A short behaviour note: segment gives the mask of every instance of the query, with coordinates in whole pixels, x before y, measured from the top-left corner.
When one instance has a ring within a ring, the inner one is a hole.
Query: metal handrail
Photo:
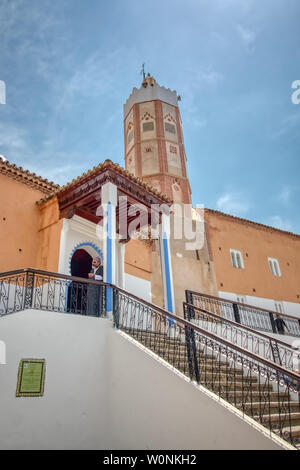
[[[195,310],[200,311],[212,317],[220,322],[228,323],[240,329],[242,329],[250,332],[256,335],[264,338],[268,340],[273,340],[277,343],[290,348],[293,349],[293,348],[290,344],[266,334],[259,331],[253,329],[247,326],[229,319],[222,316],[196,306],[192,304],[186,303],[188,302],[183,302],[183,305],[185,305],[190,308]]]
[[[225,302],[238,305],[242,307],[251,308],[249,309],[254,309],[265,312],[266,313],[271,313],[275,315],[280,315],[280,317],[286,317],[295,320],[300,321],[300,318],[291,315],[278,312],[253,305],[248,304],[237,301],[232,301],[234,300],[227,299],[209,294],[196,292],[196,291],[187,290],[185,291],[193,295],[209,298],[215,300],[222,302],[222,301]]]
[[[191,304],[184,302],[183,304],[184,308],[184,312],[188,312],[190,317],[189,319],[193,324],[193,319],[207,321],[209,316],[212,320],[213,325],[217,326],[218,324],[227,325],[231,328],[231,336],[235,336],[237,341],[237,333],[240,333],[240,338],[243,343],[247,345],[250,343],[255,350],[260,346],[264,346],[264,352],[268,357],[268,353],[273,356],[274,362],[277,363],[276,359],[282,366],[282,362],[289,369],[293,367],[292,362],[297,352],[298,348],[294,347],[287,343],[248,327],[242,324],[226,318]],[[195,311],[199,313],[200,318],[196,317]],[[244,331],[246,336],[242,338],[242,331]],[[228,332],[226,327],[225,334],[227,337],[229,332]],[[298,351],[298,358],[300,361],[300,351]],[[224,334],[224,330],[222,330],[220,334]],[[262,357],[263,353],[258,354]],[[254,345],[252,340],[256,341]],[[269,345],[269,349],[265,348]],[[245,348],[249,351],[249,347]],[[237,344],[232,341],[232,344]]]
[[[0,309],[0,318],[29,308],[53,311],[73,313],[95,316],[102,315],[105,311],[104,299],[109,285],[106,283],[89,279],[61,274],[30,268],[12,271],[0,274],[0,305],[2,314]],[[101,288],[101,297],[101,303],[95,298],[96,293],[90,289],[94,286]]]
[[[97,284],[101,283],[101,285],[110,286],[112,287],[113,285],[102,281],[98,281],[90,279],[69,275],[57,273],[49,271],[46,271],[34,268],[24,268],[22,269],[0,273],[0,279],[3,277],[13,276],[19,274],[23,274],[30,273],[39,274],[47,276],[50,276],[63,279],[67,279],[72,281],[76,281],[84,283],[93,284]]]
[[[147,301],[136,296],[113,285],[113,289],[143,304],[152,309],[167,320],[170,318],[181,324],[185,327],[189,328],[221,343],[225,346],[229,347],[234,349],[241,354],[249,356],[252,359],[261,362],[266,366],[270,368],[274,368],[278,373],[283,374],[288,373],[294,380],[299,380],[299,376],[293,372],[256,354],[251,352],[224,339],[213,333],[209,332],[202,328],[185,319],[152,304]]]

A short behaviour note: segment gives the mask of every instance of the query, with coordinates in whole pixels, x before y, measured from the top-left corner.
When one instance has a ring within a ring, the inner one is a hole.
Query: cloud
[[[27,133],[25,129],[17,125],[7,122],[0,122],[0,148],[5,150],[6,149],[10,151],[15,155],[19,155],[20,153],[25,151],[28,146],[28,138]]]
[[[275,215],[268,218],[267,225],[283,230],[291,232],[293,232],[293,225],[290,221],[286,220],[284,220],[281,216],[277,215]]]
[[[280,127],[277,131],[274,132],[272,136],[273,138],[277,138],[283,136],[292,131],[300,125],[300,113],[294,113],[285,117],[281,120]]]
[[[37,64],[37,72],[39,69],[39,62],[44,63],[48,62],[52,58],[53,52],[62,54],[61,40],[64,41],[65,26],[57,13],[57,7],[49,0],[44,0],[42,8],[39,2],[31,2],[29,5],[27,0],[1,0],[0,19],[0,23],[1,55],[11,55],[13,51],[15,61],[22,59],[28,61],[28,58],[33,57]],[[51,41],[48,40],[51,36]]]
[[[282,203],[287,204],[290,202],[291,197],[292,193],[292,189],[288,187],[286,187],[281,190],[281,191],[277,196],[277,200]]]
[[[237,215],[243,214],[247,212],[251,206],[249,202],[245,201],[242,193],[234,192],[226,192],[217,199],[216,205],[219,210],[226,213]]]
[[[81,98],[96,98],[102,96],[106,96],[110,93],[113,94],[118,88],[118,82],[119,78],[115,72],[115,70],[120,68],[126,54],[122,47],[120,47],[104,55],[98,51],[89,55],[82,64],[80,68],[72,67],[72,74],[67,78],[63,76],[58,88],[61,93],[57,96],[56,111],[72,107]]]
[[[257,33],[254,31],[241,25],[242,24],[238,24],[237,26],[237,30],[243,42],[246,46],[251,46],[255,41],[257,37]]]
[[[209,67],[196,72],[195,76],[196,83],[203,85],[217,85],[223,78],[223,74],[219,72],[212,69],[212,68]]]
[[[207,120],[204,118],[195,118],[193,121],[194,126],[198,128],[202,128],[207,126]]]
[[[15,125],[8,122],[0,123],[0,148],[8,161],[24,168],[58,184],[64,184],[88,169],[89,162],[93,161],[93,156],[85,154],[83,160],[81,152],[72,150],[66,152],[57,147],[55,142],[46,140],[42,143],[38,152],[38,156],[31,143],[30,137],[26,129],[21,126]]]
[[[183,99],[180,106],[182,114],[184,115],[184,125],[193,127],[199,129],[206,127],[208,123],[207,118],[203,114],[203,109],[201,106],[201,100],[200,98],[203,93],[210,92],[214,92],[215,90],[224,79],[224,75],[219,71],[214,69],[211,65],[200,67],[199,71],[191,67],[193,66],[187,67],[186,79],[180,86],[180,94]]]

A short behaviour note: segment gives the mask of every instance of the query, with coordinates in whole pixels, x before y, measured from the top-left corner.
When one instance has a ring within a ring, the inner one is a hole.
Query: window
[[[279,301],[275,301],[274,304],[275,302],[275,311],[281,314],[284,313],[283,304],[283,303]]]
[[[230,252],[232,264],[233,267],[241,269],[244,269],[244,266],[242,254],[240,251],[236,250],[230,249]]]
[[[281,273],[278,261],[277,259],[269,258],[268,259],[268,260],[271,272],[274,276],[281,276]]]
[[[151,131],[154,130],[154,122],[150,121],[150,122],[143,123],[143,132]]]
[[[175,125],[167,122],[165,122],[165,129],[166,131],[171,133],[176,134],[176,130]]]

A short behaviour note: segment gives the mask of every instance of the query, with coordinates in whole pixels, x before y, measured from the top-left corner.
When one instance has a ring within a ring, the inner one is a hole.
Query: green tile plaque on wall
[[[43,396],[44,392],[45,370],[45,359],[22,359],[19,365],[18,378],[16,394],[17,397],[36,397]]]

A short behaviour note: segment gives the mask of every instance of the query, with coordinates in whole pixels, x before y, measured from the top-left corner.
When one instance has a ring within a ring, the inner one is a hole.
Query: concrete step
[[[230,373],[222,373],[222,369],[221,371],[201,368],[199,372],[200,377],[204,379],[209,379],[207,378],[213,377],[217,379],[219,377],[223,380],[227,378],[228,382],[229,381],[240,383],[239,382],[243,383],[243,382],[247,383],[251,382],[252,383],[257,383],[257,378],[255,377],[244,377],[242,373],[242,371],[236,371],[239,373],[235,374],[233,371]]]
[[[206,383],[210,384],[212,382],[216,384],[220,382],[223,384],[227,384],[227,387],[232,389],[239,390],[249,387],[250,383],[252,384],[252,390],[259,390],[259,385],[256,377],[244,377],[240,374],[236,376],[233,375],[233,372],[231,375],[219,373],[218,371],[209,369],[210,370],[200,370],[200,382],[203,386]],[[184,373],[188,372],[189,376],[189,365],[187,361],[178,363],[173,361],[172,365],[179,370]],[[272,391],[272,386],[270,385],[268,389],[270,391]],[[237,371],[242,372],[243,371]]]
[[[228,375],[232,375],[239,376],[243,375],[243,370],[239,369],[235,369],[231,368],[226,364],[219,367],[218,366],[217,368],[215,363],[211,363],[207,364],[204,362],[202,362],[199,367],[199,370],[200,374],[205,372],[207,373],[211,372],[215,374],[216,374],[219,370],[221,374]],[[256,382],[257,378],[253,377]]]
[[[140,341],[143,345],[153,350],[159,351],[160,353],[164,353],[164,352],[172,354],[175,353],[179,352],[183,354],[187,353],[187,347],[181,344],[173,344],[153,343]]]
[[[135,338],[144,343],[151,344],[164,344],[169,346],[170,345],[181,345],[185,347],[186,347],[185,343],[181,341],[179,340],[181,339],[172,339],[160,337],[154,337],[156,336],[150,337],[146,337],[142,336],[142,337],[138,335],[134,335]]]
[[[291,403],[286,402],[286,406],[284,406],[284,403],[278,403],[278,401],[265,402],[261,401],[263,402],[255,401],[257,402],[252,402],[252,404],[245,407],[247,408],[249,412],[258,413],[270,413],[271,415],[280,413],[281,414],[285,414],[289,410],[292,412],[300,412],[299,404],[296,402],[289,402]],[[242,403],[241,406],[237,405],[238,408],[242,407]]]
[[[262,387],[260,384],[253,382],[247,381],[249,382],[243,381],[236,381],[224,380],[212,380],[211,382],[208,376],[206,379],[200,377],[200,384],[205,386],[211,390],[216,390],[217,392],[220,388],[224,390],[228,389],[232,394],[236,392],[239,393],[242,389],[245,397],[247,393],[252,394],[261,391],[262,393],[266,391],[272,393],[272,386],[270,385]]]
[[[297,440],[300,440],[300,426],[292,426],[290,429],[290,426],[289,426],[281,428],[281,432],[279,429],[273,429],[273,432],[277,433],[278,435],[282,435],[286,437],[284,438],[290,438],[291,440],[291,435],[293,438],[297,438]]]
[[[229,372],[235,370],[236,375],[242,375],[243,371],[238,369],[234,369],[230,368],[229,363],[224,362],[218,363],[215,359],[210,357],[208,358],[203,356],[198,362],[199,370],[211,370],[215,372],[220,368],[223,371]],[[154,352],[162,357],[163,359],[168,360],[173,363],[173,362],[182,363],[188,362],[188,355],[183,353],[181,354],[173,354],[170,350],[170,353],[164,351],[163,353],[152,348],[148,348]]]
[[[144,338],[154,338],[171,339],[180,340],[179,336],[175,334],[176,335],[162,333],[160,332],[146,332],[143,330],[126,330],[127,333],[132,335],[137,336]],[[183,333],[181,336],[183,340],[185,336]]]
[[[262,391],[255,391],[245,390],[241,391],[237,390],[235,391],[231,391],[226,395],[230,401],[234,400],[234,396],[239,399],[243,399],[245,403],[250,402],[254,400],[257,401],[261,400],[261,406],[267,406],[269,402],[279,401],[277,400],[284,401],[288,401],[289,397],[283,392],[278,394],[277,392],[267,391],[266,392]]]
[[[258,378],[255,376],[250,377],[248,376],[244,376],[243,371],[239,369],[229,369],[225,366],[220,368],[214,367],[203,362],[199,368],[199,375],[202,377],[207,377],[212,376],[217,378],[219,376],[223,377],[227,377],[231,380],[235,380],[237,382],[251,382],[253,383],[258,382]],[[188,363],[187,356],[183,358],[178,358],[170,362],[179,366],[184,365]]]
[[[164,358],[169,357],[172,361],[177,359],[180,358],[188,359],[188,356],[186,350],[179,348],[175,350],[173,349],[161,349],[152,347],[150,348],[149,348],[157,354]],[[215,358],[211,355],[204,355],[204,354],[199,358],[200,362],[212,361],[213,361],[213,363]]]
[[[266,414],[260,417],[258,415],[253,418],[261,420],[262,424],[266,425],[267,427],[271,423],[272,427],[275,424],[280,424],[280,423],[287,426],[287,428],[290,420],[293,427],[295,426],[299,426],[300,424],[300,412],[290,413],[290,415],[286,414],[283,412],[281,413],[275,413],[270,415]]]
[[[231,370],[229,363],[224,361],[220,362],[220,363],[214,358],[209,357],[209,358],[202,356],[198,361],[198,366],[201,371],[203,368],[207,369],[211,369],[214,371],[218,370],[220,368],[227,371]],[[186,353],[186,358],[188,357]],[[239,372],[242,373],[242,371]],[[183,357],[185,356],[180,356]]]

